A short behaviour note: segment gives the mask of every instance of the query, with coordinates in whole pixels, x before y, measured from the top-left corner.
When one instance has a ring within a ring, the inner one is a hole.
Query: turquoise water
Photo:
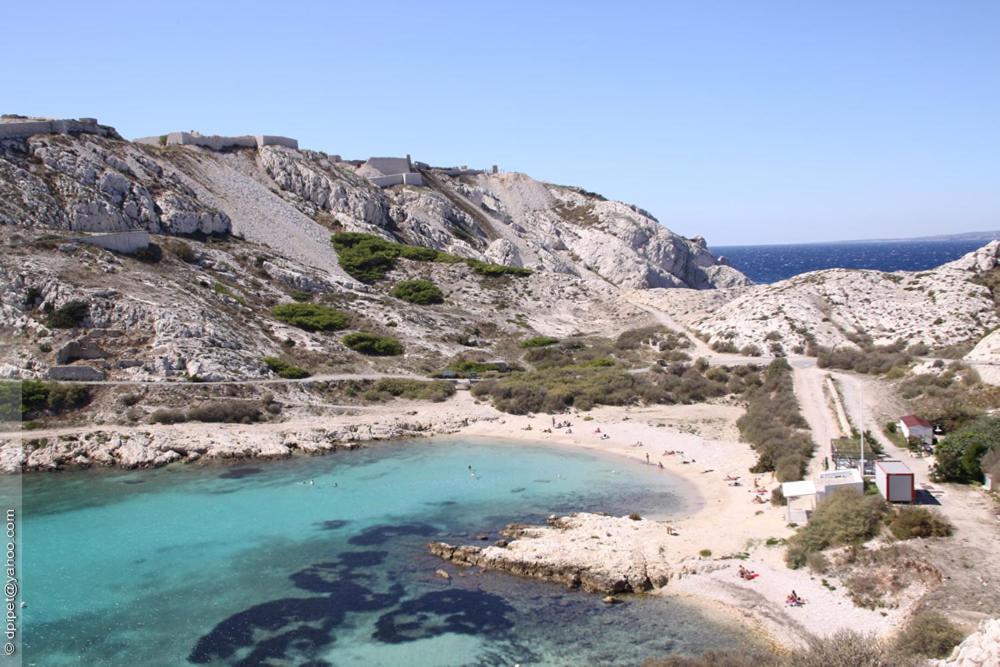
[[[25,665],[391,665],[636,664],[653,655],[735,646],[746,639],[739,632],[714,626],[677,602],[643,598],[610,608],[598,596],[568,591],[557,585],[446,566],[425,551],[428,540],[474,541],[481,532],[493,539],[505,524],[577,509],[667,515],[692,511],[695,502],[682,481],[652,467],[574,450],[470,440],[418,441],[386,444],[328,456],[226,466],[190,466],[138,472],[102,471],[26,476],[24,482],[22,585]],[[433,576],[441,566],[453,573],[450,582]]]

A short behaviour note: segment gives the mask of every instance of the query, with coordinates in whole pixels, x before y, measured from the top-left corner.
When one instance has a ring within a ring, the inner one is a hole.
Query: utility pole
[[[863,424],[863,413],[864,407],[862,393],[863,395],[863,390],[859,383],[858,391],[859,403],[859,411],[858,415],[859,427],[860,463],[860,470],[863,481],[865,472],[864,433]]]

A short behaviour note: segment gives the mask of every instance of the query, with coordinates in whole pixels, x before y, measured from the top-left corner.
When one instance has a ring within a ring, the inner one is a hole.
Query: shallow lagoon
[[[560,448],[462,439],[386,443],[355,451],[274,462],[179,467],[141,472],[95,471],[24,477],[23,544],[24,664],[57,665],[181,665],[185,664],[306,665],[636,664],[653,655],[738,646],[748,638],[739,630],[717,627],[681,603],[644,597],[609,608],[598,596],[568,591],[557,585],[447,566],[454,576],[449,583],[433,575],[443,564],[424,549],[428,540],[467,541],[487,532],[493,540],[503,525],[578,509],[665,516],[691,512],[698,503],[681,480],[650,466],[588,452]]]

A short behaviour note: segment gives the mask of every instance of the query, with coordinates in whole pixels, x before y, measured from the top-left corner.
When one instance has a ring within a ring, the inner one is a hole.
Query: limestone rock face
[[[41,135],[22,140],[0,141],[0,224],[17,224],[85,232],[107,232],[143,229],[152,233],[173,234],[224,234],[229,232],[229,220],[225,215],[202,204],[170,169],[151,157],[142,149],[128,142],[89,135],[76,137]]]

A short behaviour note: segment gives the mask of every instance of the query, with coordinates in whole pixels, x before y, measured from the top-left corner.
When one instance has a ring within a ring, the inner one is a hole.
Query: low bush
[[[615,347],[620,350],[634,350],[646,346],[651,347],[662,352],[669,352],[693,347],[690,339],[684,334],[667,328],[661,325],[654,325],[627,330],[621,333],[615,341]]]
[[[524,340],[520,344],[520,348],[537,348],[550,346],[558,343],[560,339],[548,336],[535,336]]]
[[[922,658],[946,658],[950,653],[964,638],[963,633],[939,613],[927,610],[915,614],[906,625],[896,641],[894,647],[897,653],[904,655],[918,656]]]
[[[442,290],[431,281],[423,279],[414,279],[399,282],[391,291],[391,295],[396,298],[412,303],[420,305],[438,304],[443,303],[444,299]]]
[[[279,377],[287,379],[298,379],[310,377],[311,373],[308,370],[294,365],[278,357],[264,357],[263,361],[272,372],[276,373]]]
[[[46,317],[45,322],[46,326],[53,328],[71,329],[80,326],[89,314],[89,305],[86,301],[78,300],[71,300],[62,306],[49,312]]]
[[[381,400],[387,397],[401,398],[411,400],[420,400],[436,402],[442,402],[455,394],[455,387],[453,383],[445,381],[426,381],[397,378],[385,378],[377,381],[372,388],[365,396],[366,400]]]
[[[838,491],[819,502],[807,525],[801,528],[788,542],[785,562],[794,569],[807,564],[810,554],[832,547],[860,544],[876,536],[881,528],[882,518],[886,511],[886,503],[878,496],[867,495],[861,496],[849,491]]]
[[[257,421],[260,417],[260,408],[256,403],[234,400],[215,400],[190,408],[187,412],[187,419],[191,421],[239,423],[249,423]]]
[[[368,356],[395,356],[402,355],[404,351],[403,345],[397,340],[391,337],[383,336],[365,332],[357,332],[343,337],[342,342],[349,348],[355,351]]]
[[[908,506],[901,508],[889,517],[888,524],[889,531],[898,539],[905,540],[916,538],[941,537],[951,536],[954,527],[942,516],[923,507]]]
[[[170,424],[181,423],[187,421],[187,415],[184,410],[171,408],[161,408],[154,411],[150,416],[151,423]]]
[[[347,314],[330,307],[307,303],[289,303],[279,305],[273,308],[271,313],[274,318],[287,324],[309,331],[337,331],[347,328],[350,320]]]
[[[492,263],[488,263],[473,259],[465,259],[465,263],[475,272],[485,276],[504,276],[525,277],[533,274],[530,269]]]

